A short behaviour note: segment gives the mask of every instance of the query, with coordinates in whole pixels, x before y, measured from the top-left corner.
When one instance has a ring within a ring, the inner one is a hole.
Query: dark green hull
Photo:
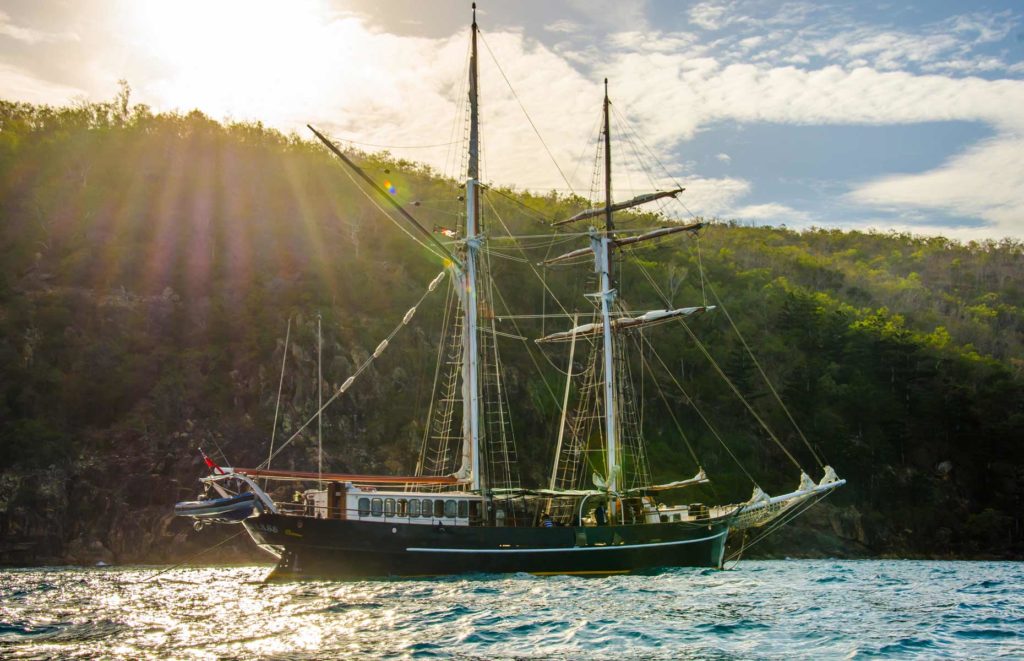
[[[443,526],[322,519],[266,514],[245,523],[256,542],[282,550],[280,561],[268,579],[335,578],[447,575],[469,573],[610,574],[646,571],[667,567],[721,567],[728,530],[728,518],[698,524],[681,522],[619,526],[536,528]]]

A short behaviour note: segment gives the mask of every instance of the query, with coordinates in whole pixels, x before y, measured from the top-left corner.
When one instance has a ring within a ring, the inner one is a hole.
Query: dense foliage
[[[323,375],[333,392],[413,304],[442,265],[383,216],[322,147],[254,124],[218,124],[200,113],[155,115],[143,106],[130,106],[126,89],[111,103],[55,108],[0,102],[0,511],[1,560],[171,559],[189,548],[189,535],[168,515],[171,504],[194,493],[198,446],[237,465],[255,464],[267,455],[288,318],[292,323],[278,441],[316,411],[316,317],[324,326]],[[618,281],[631,309],[711,303],[720,310],[688,324],[729,378],[803,466],[820,478],[820,468],[800,440],[800,431],[849,483],[814,522],[840,540],[822,552],[957,556],[1021,556],[1024,476],[1024,249],[1015,240],[959,243],[942,238],[818,229],[801,232],[712,221],[701,234],[635,250],[619,261]],[[441,291],[420,308],[415,322],[324,419],[326,464],[335,471],[412,471],[423,431],[443,310]],[[673,325],[648,332],[668,372],[650,358],[647,367],[716,486],[699,498],[744,500],[753,485],[698,416],[703,411],[758,485],[775,494],[795,488],[798,472],[734,396],[683,328]],[[525,342],[502,344],[524,484],[538,484],[549,469],[557,415],[558,371]],[[562,305],[584,311],[588,267],[540,268],[531,265],[577,240],[525,250],[494,240],[491,262],[502,297],[493,302],[497,315],[556,310],[557,303],[533,275],[538,270]],[[454,227],[461,204],[458,183],[384,154],[360,156],[370,175],[395,185],[395,197],[428,225]],[[490,234],[547,232],[543,221],[567,216],[585,203],[577,198],[496,189],[485,193],[485,220]],[[680,477],[696,470],[657,388],[647,388],[645,423],[656,477]],[[277,464],[306,469],[316,463],[316,435],[306,431]],[[536,337],[557,322],[525,320],[502,331]],[[759,364],[800,426],[798,432],[765,383]],[[624,228],[653,224],[654,215],[622,215]],[[754,362],[730,324],[730,317],[754,351]]]

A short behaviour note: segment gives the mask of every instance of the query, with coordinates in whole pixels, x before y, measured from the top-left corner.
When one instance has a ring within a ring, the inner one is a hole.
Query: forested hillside
[[[316,323],[320,314],[324,335],[323,375],[332,393],[401,318],[443,266],[383,215],[320,145],[250,124],[220,125],[199,113],[155,115],[122,95],[112,103],[55,108],[0,102],[0,562],[176,561],[219,539],[170,516],[174,502],[194,496],[203,467],[196,448],[235,465],[253,465],[267,457],[286,328],[292,322],[279,435],[289,434],[316,410]],[[802,466],[819,479],[820,469],[740,342],[744,338],[816,452],[850,482],[811,514],[751,553],[1020,558],[1024,553],[1024,246],[1012,240],[965,243],[897,234],[748,227],[714,220],[696,237],[677,237],[631,252],[620,262],[619,285],[631,310],[710,303],[719,309],[688,324],[717,363]],[[746,469],[769,494],[793,490],[800,474],[740,403],[684,329],[674,324],[648,332],[667,370],[650,370],[669,400],[645,389],[645,425],[655,477],[690,475],[697,469],[669,414],[669,406],[713,481],[704,493],[679,496],[692,500],[747,499],[751,488]],[[411,472],[420,446],[439,338],[444,293],[427,300],[393,345],[324,417],[325,470]],[[544,257],[585,244],[573,237],[513,244],[495,239],[490,260],[502,297],[496,316],[587,308],[589,266],[535,267]],[[524,485],[536,485],[550,469],[561,384],[555,352],[544,362],[530,343],[510,339],[502,346]],[[457,227],[462,192],[456,182],[386,154],[360,155],[361,164],[427,226]],[[587,204],[581,198],[513,192],[496,184],[483,197],[489,235],[548,233],[547,221],[567,217]],[[277,464],[302,469],[317,465],[315,435],[304,432]],[[507,334],[534,337],[563,328],[556,320],[500,321]],[[620,215],[626,229],[663,222],[654,214]],[[712,419],[742,470],[700,419],[698,409]]]

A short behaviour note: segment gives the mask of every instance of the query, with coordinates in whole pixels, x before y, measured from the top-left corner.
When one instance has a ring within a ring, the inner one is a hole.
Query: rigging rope
[[[629,135],[634,137],[640,145],[661,169],[669,179],[674,187],[681,188],[682,184],[668,169],[632,126],[624,116],[618,113],[614,106],[612,106],[613,111],[619,121],[629,129]],[[672,199],[680,205],[686,212],[690,218],[698,218],[687,206],[683,200],[678,197]],[[653,183],[653,179],[649,176],[649,180]],[[632,137],[627,138],[632,142]],[[662,205],[662,209],[667,208]],[[666,200],[666,207],[668,203]]]
[[[703,267],[701,252],[701,243],[699,235],[695,243],[696,243],[696,249],[702,296],[703,305],[707,308],[707,297],[705,289],[706,278]]]
[[[697,405],[695,400],[690,396],[676,378],[674,373],[670,370],[649,340],[643,338],[646,343],[650,346],[652,353],[662,367],[672,380],[674,384],[683,394],[712,434],[719,442],[730,457],[748,478],[754,486],[758,486],[757,482],[752,475],[739,460],[714,426]]]
[[[450,136],[452,145],[463,144],[467,141],[468,123],[469,118],[467,108],[469,99],[466,90],[468,83],[472,44],[468,43],[466,47],[466,51],[458,90],[455,97],[460,100],[456,112],[453,116]],[[452,185],[450,189],[454,194],[456,184],[454,174],[455,167],[454,162],[458,156],[460,172],[468,155],[468,149],[456,149],[452,147],[446,151],[443,173],[446,179],[450,180]],[[462,138],[456,139],[460,118],[463,127]]]
[[[549,224],[554,222],[554,219],[547,216],[514,197],[507,194],[497,188],[485,185],[479,186],[483,190],[496,193],[532,213],[536,218]]]
[[[526,260],[527,265],[533,274],[541,283],[545,290],[566,316],[570,315],[568,310],[549,287],[545,279],[541,277],[532,261],[528,259],[522,246],[515,242],[514,244]],[[527,352],[538,371],[546,388],[551,395],[553,400],[558,406],[558,399],[545,377],[530,348],[527,343]],[[512,236],[511,232],[501,216],[497,211],[491,201],[485,197],[484,198],[494,216],[502,226],[508,236]],[[511,309],[505,301],[499,289],[497,290],[506,311],[510,313]],[[509,317],[519,335],[524,335],[520,330],[514,318]],[[545,353],[541,351],[542,355],[550,362]]]
[[[482,32],[477,30],[480,37],[503,79],[504,79],[512,94],[534,131],[552,162],[571,192],[573,190],[572,185],[566,177],[540,133],[525,107],[519,98],[497,59],[491,50]]]
[[[455,141],[426,145],[386,145],[362,142],[342,137],[335,136],[333,136],[336,140],[353,144],[364,146],[387,149],[423,149],[441,147],[447,147],[460,141]]]
[[[449,261],[448,257],[438,252],[433,247],[422,241],[413,234],[393,217],[380,204],[364,187],[359,184],[347,167],[341,167],[340,169],[348,177],[355,187],[359,191],[384,215],[404,233],[415,242],[424,248],[439,259],[445,264]],[[340,154],[340,150],[336,153]]]
[[[804,434],[763,369],[761,365],[743,337],[724,304],[723,304],[709,280],[707,285],[717,303],[721,308],[749,356],[757,368],[762,378],[794,427],[815,460],[823,470],[826,466]]]
[[[307,421],[303,423],[285,443],[265,461],[256,468],[263,469],[269,466],[270,461],[275,457],[300,435],[313,420],[317,419],[326,408],[345,392],[364,371],[368,368],[370,364],[384,352],[391,341],[403,327],[407,325],[412,318],[418,307],[437,286],[447,273],[442,270],[429,284],[427,289],[416,303],[405,314],[402,319],[389,334],[377,347],[374,351],[338,389]]]
[[[600,134],[603,129],[603,124],[602,117],[598,114],[598,118],[593,128],[588,135],[590,136],[584,144],[576,161],[576,165],[572,174],[572,178],[575,179],[580,167],[583,162],[585,153],[591,145],[600,141]],[[569,189],[571,193],[575,194],[575,190]]]
[[[554,293],[547,284],[546,280],[541,277],[532,261],[529,260],[525,253],[525,251],[521,245],[516,245],[523,257],[527,259],[527,263],[535,277],[539,280],[546,291],[550,294],[552,298],[565,315],[570,314],[566,307],[562,304]],[[508,228],[504,221],[491,202],[485,199],[495,217],[505,230],[508,236],[514,238]]]
[[[525,258],[509,255],[487,248],[480,251],[489,256],[493,256],[519,263],[527,263],[530,261]]]
[[[771,438],[798,470],[804,471],[800,464],[788,449],[783,445],[781,441],[771,430],[766,423],[728,377],[704,345],[684,320],[679,318],[680,322],[697,347],[724,381]]]
[[[797,503],[790,509],[777,518],[768,523],[763,532],[748,543],[744,539],[744,546],[738,551],[734,552],[727,557],[724,562],[737,560],[745,549],[756,545],[785,526],[822,500],[830,495],[835,490],[828,490],[817,494],[813,494],[805,500]]]
[[[437,399],[438,383],[443,362],[443,355],[448,335],[448,324],[451,316],[452,300],[455,294],[454,287],[450,280],[443,311],[440,338],[436,360],[433,381],[430,392],[430,399],[426,416],[422,443],[414,474],[418,476],[422,474],[431,427],[434,408]]]
[[[638,133],[623,115],[620,114],[614,106],[612,106],[613,112],[618,120],[629,130],[630,134],[635,137],[637,142],[642,146],[672,182],[675,187],[682,187],[679,181],[673,176],[669,170],[651,149],[643,140]]]
[[[653,376],[652,371],[652,380],[654,380],[654,386],[663,402],[676,429],[682,438],[688,450],[698,469],[702,468],[702,463],[699,459],[694,449],[673,411],[661,386]],[[643,344],[645,343],[650,346],[652,353],[657,354],[650,342],[641,331],[638,335],[640,339],[638,343],[634,337],[634,343],[638,345],[642,368],[645,367],[650,371],[650,367],[643,351]],[[641,402],[643,399],[643,395],[641,395]]]
[[[721,368],[704,345],[699,339],[683,318],[679,316],[678,320],[697,347],[709,362],[718,374],[781,450],[799,470],[804,471],[799,463],[788,449],[782,444],[781,440],[777,437],[738,389]],[[627,253],[632,259],[653,289],[666,305],[670,305],[668,299],[640,259],[636,257],[635,250],[629,249]]]
[[[267,467],[270,468],[270,461],[273,456],[273,451],[276,435],[278,418],[286,364],[290,338],[290,332],[292,317],[288,318],[285,342],[283,351],[281,373],[279,381],[272,432],[270,443],[270,448],[268,454]],[[264,480],[264,488],[268,481]]]

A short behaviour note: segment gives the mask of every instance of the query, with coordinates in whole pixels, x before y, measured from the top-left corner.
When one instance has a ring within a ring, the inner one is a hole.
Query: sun
[[[156,0],[129,4],[126,26],[132,33],[136,53],[147,59],[152,73],[149,91],[163,101],[184,110],[197,107],[216,117],[254,117],[279,115],[282,101],[281,87],[300,89],[315,82],[309,72],[316,62],[328,55],[324,50],[344,48],[344,44],[332,44],[323,36],[336,16],[321,0],[292,0],[288,2],[265,0]]]

